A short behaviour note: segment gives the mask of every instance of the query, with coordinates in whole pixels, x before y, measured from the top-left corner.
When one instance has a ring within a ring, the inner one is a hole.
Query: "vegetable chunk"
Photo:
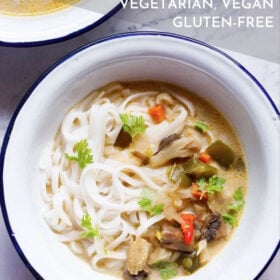
[[[209,146],[206,150],[207,153],[222,166],[226,168],[229,168],[234,162],[235,158],[235,154],[233,150],[227,145],[221,141],[219,140],[217,140]]]
[[[128,252],[127,263],[127,269],[131,275],[137,275],[140,271],[144,270],[145,266],[146,266],[149,255],[150,247],[151,249],[151,244],[144,239],[137,236],[135,240],[131,240]]]
[[[194,158],[192,158],[189,160],[184,164],[183,165],[184,170],[187,175],[192,176],[197,178],[202,177],[208,178],[216,174],[217,174],[217,169],[214,167],[210,165],[202,163],[201,161]]]
[[[164,108],[162,104],[158,104],[160,105],[157,105],[153,107],[149,108],[148,112],[152,119],[157,123],[161,122],[161,121],[165,120],[165,112]]]

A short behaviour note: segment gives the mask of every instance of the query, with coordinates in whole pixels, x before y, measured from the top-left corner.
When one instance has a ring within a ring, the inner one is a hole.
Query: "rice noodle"
[[[41,192],[46,205],[44,215],[47,222],[58,240],[67,244],[75,254],[88,257],[89,263],[98,271],[112,270],[117,271],[125,267],[126,252],[131,235],[140,236],[148,231],[149,227],[165,218],[164,211],[161,215],[151,216],[140,208],[138,203],[142,192],[145,188],[155,193],[164,191],[168,182],[165,175],[166,171],[165,166],[154,169],[148,166],[137,166],[128,162],[124,162],[123,154],[113,147],[122,127],[119,113],[130,113],[143,116],[147,127],[144,135],[147,142],[154,153],[161,139],[175,133],[181,133],[193,120],[195,109],[191,102],[173,93],[154,91],[133,92],[119,84],[115,84],[94,92],[71,109],[65,117],[54,139],[45,150],[40,166],[43,174]],[[73,145],[85,137],[93,154],[94,162],[81,169],[78,164],[65,158],[65,153],[73,154]],[[160,123],[154,123],[148,113],[148,105],[163,102],[167,107],[170,121],[165,120]],[[100,236],[90,239],[80,237],[82,232],[81,221],[85,213],[89,214],[93,224],[98,227]],[[181,192],[183,198],[190,197],[190,190],[186,190]],[[117,157],[110,158],[110,153],[117,153]],[[210,132],[205,137],[214,138]],[[105,157],[105,148],[109,155]],[[139,137],[139,141],[144,140]]]

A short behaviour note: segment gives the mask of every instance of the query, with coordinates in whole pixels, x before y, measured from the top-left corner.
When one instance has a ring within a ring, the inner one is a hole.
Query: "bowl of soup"
[[[66,57],[31,88],[15,113],[6,134],[2,151],[2,209],[9,234],[20,256],[36,276],[45,279],[78,279],[192,279],[253,279],[261,273],[275,252],[279,238],[279,175],[279,158],[271,159],[273,154],[279,154],[279,112],[267,93],[251,74],[224,53],[199,41],[171,34],[152,32],[119,34],[90,44]]]
[[[120,2],[116,0],[101,1],[81,0],[4,0],[0,2],[0,43],[5,44],[30,45],[39,44],[44,44],[58,41],[68,39],[87,31],[95,27],[110,17],[121,8]]]

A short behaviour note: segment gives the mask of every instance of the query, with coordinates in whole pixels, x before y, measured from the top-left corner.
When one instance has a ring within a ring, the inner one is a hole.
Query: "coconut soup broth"
[[[195,108],[196,112],[195,119],[202,121],[208,124],[213,134],[218,136],[218,138],[227,143],[234,151],[236,158],[234,166],[228,169],[223,168],[219,169],[219,176],[226,179],[226,187],[223,191],[224,193],[223,197],[219,197],[211,202],[216,210],[220,212],[225,212],[231,202],[231,199],[235,191],[237,186],[241,186],[246,197],[247,191],[247,172],[244,153],[239,140],[233,128],[220,112],[205,100],[199,97],[194,93],[171,84],[147,81],[148,82],[138,82],[128,83],[128,87],[137,92],[146,91],[157,90],[160,92],[169,91],[174,92],[191,101]],[[236,228],[234,227],[227,236],[208,242],[206,258],[207,260],[202,266],[206,264],[221,251],[228,241],[229,242]],[[159,270],[152,270],[148,279],[162,279]],[[191,274],[180,266],[176,269],[178,270],[178,275],[187,275]],[[242,211],[240,211],[237,216],[237,225],[242,215]]]

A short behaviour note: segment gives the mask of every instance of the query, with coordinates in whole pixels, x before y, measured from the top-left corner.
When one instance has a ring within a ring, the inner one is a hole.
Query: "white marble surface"
[[[123,10],[95,29],[83,35],[68,41],[47,46],[27,48],[0,47],[0,143],[2,141],[6,128],[14,110],[24,94],[38,77],[51,65],[59,58],[80,46],[94,40],[111,34],[128,31],[143,30],[153,30],[170,31],[177,32],[170,29],[170,13],[163,11],[161,15],[154,11],[136,11]],[[225,50],[229,54],[236,59],[243,65],[261,82],[272,97],[279,108],[280,106],[280,65],[278,64],[239,53]],[[7,280],[30,280],[34,278],[21,261],[10,241],[1,215],[0,215],[0,279]],[[276,280],[280,279],[279,267],[280,263],[279,251],[277,256],[269,267],[259,279],[262,280]],[[217,46],[223,46],[230,45],[233,39],[229,39],[226,44],[219,44],[219,40],[224,36],[217,34],[216,39],[209,38],[209,34],[198,33],[191,31],[181,30],[179,33],[201,39],[209,43],[218,42]],[[280,54],[274,53],[269,59],[273,60]],[[278,45],[276,38],[274,43]]]

